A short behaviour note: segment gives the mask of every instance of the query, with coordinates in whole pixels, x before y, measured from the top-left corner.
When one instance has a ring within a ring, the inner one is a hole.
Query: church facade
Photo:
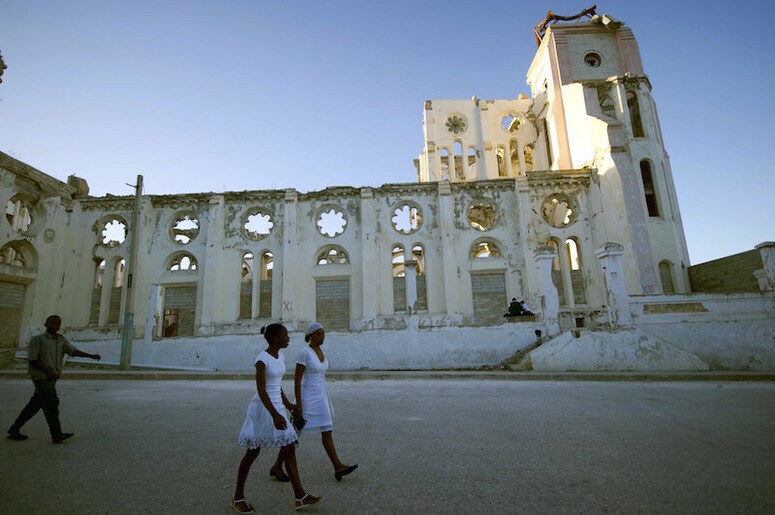
[[[686,349],[717,368],[772,368],[775,364],[775,328],[769,321],[775,308],[775,246],[766,243],[750,252],[740,272],[746,287],[732,292],[695,289],[671,169],[649,83],[633,33],[619,21],[597,16],[587,21],[553,25],[545,30],[526,76],[533,98],[426,100],[423,113],[424,146],[415,163],[418,181],[363,188],[339,187],[304,193],[294,189],[172,195],[142,195],[139,222],[132,224],[133,196],[91,197],[86,182],[73,176],[65,184],[0,152],[0,200],[7,210],[0,232],[0,307],[2,362],[8,364],[50,313],[61,314],[69,338],[117,359],[121,325],[128,310],[135,314],[135,363],[240,370],[261,325],[280,320],[293,332],[318,319],[342,346],[330,349],[340,368],[458,368],[494,363],[534,341],[537,330],[549,337],[568,331],[614,331],[639,325],[675,345],[693,323],[716,335],[715,324],[746,318],[768,343],[761,349],[725,348],[737,336],[738,325],[703,354],[699,340]],[[525,301],[536,316],[504,317],[512,298]],[[132,238],[137,241],[136,273],[131,278],[127,271]],[[134,306],[125,306],[128,285],[135,289]]]

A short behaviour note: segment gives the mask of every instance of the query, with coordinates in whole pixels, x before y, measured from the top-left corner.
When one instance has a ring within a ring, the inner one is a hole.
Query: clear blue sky
[[[8,66],[0,86],[0,150],[60,179],[74,173],[88,180],[93,195],[132,193],[124,184],[142,172],[148,194],[287,188],[309,191],[336,185],[374,185],[417,180],[412,163],[422,148],[422,101],[432,98],[514,98],[527,90],[524,77],[536,49],[532,29],[551,7],[557,14],[574,14],[594,1],[323,2],[301,1],[76,1],[0,0],[0,49]],[[652,85],[673,170],[692,262],[697,263],[750,249],[762,241],[775,240],[772,215],[775,178],[768,153],[774,146],[775,31],[770,27],[775,9],[769,2],[655,1],[598,2],[598,11],[621,19],[635,32]]]

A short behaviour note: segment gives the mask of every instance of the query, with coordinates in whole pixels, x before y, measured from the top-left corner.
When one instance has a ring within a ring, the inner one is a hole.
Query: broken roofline
[[[306,200],[327,199],[339,197],[354,197],[370,193],[383,193],[387,194],[421,192],[436,193],[439,184],[447,181],[433,181],[435,182],[386,183],[378,187],[365,186],[361,187],[335,186],[300,194],[294,188],[278,190],[248,190],[236,192],[151,195],[145,195],[154,206],[204,204],[221,197],[226,201],[262,201],[267,202],[284,200],[288,194],[295,195],[298,200]],[[530,184],[566,183],[570,180],[588,183],[592,171],[588,169],[571,169],[563,170],[531,171],[525,176],[514,178],[497,178],[467,182],[449,182],[452,191],[472,189],[511,189],[515,181],[519,182],[526,181]],[[86,209],[94,209],[103,207],[107,204],[117,207],[131,208],[135,197],[131,195],[119,196],[107,195],[102,197],[88,197],[79,199],[81,205]]]

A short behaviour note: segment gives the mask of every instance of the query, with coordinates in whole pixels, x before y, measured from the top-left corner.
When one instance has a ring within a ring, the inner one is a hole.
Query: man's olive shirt
[[[47,332],[42,334],[32,337],[28,345],[28,372],[33,380],[47,379],[46,373],[39,369],[32,366],[29,362],[37,360],[46,365],[60,375],[63,367],[63,358],[65,353],[72,356],[78,350],[65,338],[60,333],[53,336]]]

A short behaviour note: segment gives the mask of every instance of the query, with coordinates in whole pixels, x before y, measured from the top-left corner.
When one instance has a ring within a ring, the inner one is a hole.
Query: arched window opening
[[[188,254],[179,254],[172,260],[168,269],[170,271],[196,271],[198,268],[198,264],[196,260],[192,255]]]
[[[239,319],[245,319],[252,318],[253,281],[254,273],[254,256],[252,252],[245,252],[242,257],[241,263],[240,282],[240,290]]]
[[[463,149],[462,144],[458,141],[456,141],[453,146],[454,156],[455,175],[459,181],[465,180],[464,168],[463,163]]]
[[[662,285],[662,289],[664,294],[675,294],[675,288],[673,278],[673,266],[671,262],[666,260],[662,260],[658,265],[660,277]]]
[[[391,252],[392,274],[393,298],[393,306],[394,312],[405,312],[407,309],[406,274],[406,270],[404,250],[403,246],[394,246]]]
[[[606,96],[601,99],[600,104],[601,110],[604,115],[611,118],[616,118],[616,110],[614,101],[610,97]]]
[[[425,263],[424,248],[420,245],[414,245],[412,251],[412,259],[417,262],[416,268],[418,277],[425,274]]]
[[[264,281],[268,280],[271,281],[273,272],[273,254],[267,251],[263,253],[262,258],[261,280]]]
[[[580,262],[577,243],[574,239],[570,238],[566,240],[566,248],[569,262],[570,270],[580,270]]]
[[[552,281],[558,293],[560,305],[567,305],[565,290],[565,276],[562,264],[562,257],[560,249],[560,245],[558,241],[554,239],[550,239],[547,244],[555,249],[556,253],[553,260],[552,269]]]
[[[542,124],[545,142],[546,151],[547,153],[547,158],[549,167],[553,166],[553,155],[551,147],[551,143],[548,124],[545,118],[542,120]]]
[[[253,278],[254,256],[251,252],[247,252],[242,256],[241,273],[241,283],[252,283]]]
[[[637,138],[645,136],[642,121],[638,98],[634,91],[628,91],[626,95],[628,108],[631,120],[633,137]]]
[[[560,271],[561,269],[560,260],[560,256],[557,242],[552,239],[547,242],[547,245],[553,247],[556,251],[555,255],[553,259],[552,268],[553,271]]]
[[[567,255],[569,272],[570,272],[570,284],[571,290],[569,293],[572,297],[575,304],[582,304],[586,303],[584,279],[581,264],[581,257],[579,247],[577,241],[573,238],[568,238],[565,243]]]
[[[113,270],[113,282],[109,300],[107,325],[115,325],[120,323],[121,317],[121,313],[120,312],[126,263],[124,259],[120,259],[115,264]]]
[[[517,176],[521,175],[520,171],[519,156],[518,145],[516,140],[510,140],[510,149],[509,153],[511,162],[512,175]]]
[[[416,276],[417,300],[416,309],[419,311],[428,311],[427,300],[427,284],[425,270],[425,258],[423,245],[413,245],[412,252],[412,258],[416,263]]]
[[[650,217],[660,217],[655,185],[653,179],[650,163],[646,160],[642,160],[640,163],[641,173],[647,210]]]
[[[273,265],[273,255],[269,252],[265,252],[262,256],[262,265],[260,287],[259,317],[264,318],[270,318],[272,315]]]
[[[114,288],[120,288],[123,286],[123,282],[126,264],[125,260],[121,259],[116,263],[114,271]]]
[[[467,152],[468,168],[468,177],[466,177],[470,179],[474,179],[478,176],[477,167],[477,162],[476,149],[473,147],[469,147]]]
[[[505,156],[505,150],[502,146],[498,146],[496,150],[497,167],[498,173],[498,177],[506,177],[507,175],[506,171]]]
[[[101,288],[103,284],[104,274],[105,274],[106,262],[105,260],[101,260],[96,263],[94,282],[94,288]]]
[[[449,150],[446,148],[441,148],[439,153],[440,157],[440,172],[442,176],[442,180],[447,180],[447,178],[451,176],[451,171],[449,168]]]
[[[99,321],[99,314],[101,302],[102,288],[104,281],[106,262],[105,260],[95,260],[95,271],[90,308],[89,325],[98,325]]]
[[[500,250],[494,242],[490,241],[481,241],[483,242],[474,243],[471,248],[469,254],[470,259],[497,257],[501,256]]]
[[[392,249],[392,275],[394,278],[399,277],[405,277],[405,263],[404,248],[400,246],[397,246]]]
[[[5,264],[10,266],[21,267],[27,266],[23,253],[18,247],[8,243],[0,252],[0,264]]]
[[[332,246],[330,247],[326,247],[319,252],[316,261],[317,265],[340,264],[345,264],[349,263],[349,259],[345,251],[340,247]]]
[[[528,144],[530,145],[525,145],[523,151],[524,155],[525,171],[528,172],[534,170],[533,159],[533,150],[534,144]]]

